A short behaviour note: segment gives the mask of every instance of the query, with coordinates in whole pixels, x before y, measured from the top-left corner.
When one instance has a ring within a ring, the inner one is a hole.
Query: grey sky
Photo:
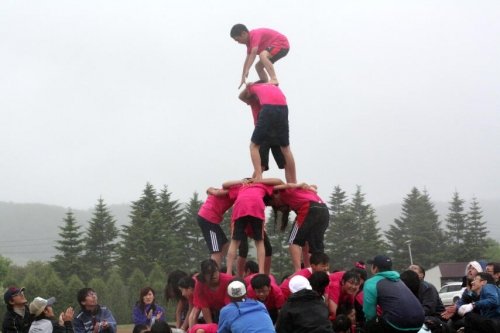
[[[401,201],[414,185],[428,190],[434,200],[448,201],[456,189],[465,198],[494,199],[499,197],[500,145],[500,1],[488,1],[275,1],[165,1],[31,1],[5,0],[0,2],[0,180],[0,201],[51,203],[76,208],[91,208],[101,195],[108,204],[135,201],[148,181],[158,188],[166,184],[175,197],[185,202],[195,191],[201,192],[228,179],[240,178],[252,174],[248,146],[253,125],[249,108],[237,100],[239,79],[246,49],[229,38],[230,27],[235,23],[244,23],[250,28],[271,27],[290,37],[291,52],[275,66],[290,107],[291,146],[296,158],[298,180],[318,184],[325,200],[338,183],[351,194],[359,183],[373,205]],[[284,177],[272,164],[273,171],[264,175]],[[253,68],[249,79],[257,79]]]

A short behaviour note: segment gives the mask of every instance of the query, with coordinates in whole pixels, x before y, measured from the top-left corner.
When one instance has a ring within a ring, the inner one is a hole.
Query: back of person
[[[242,301],[229,303],[221,311],[218,333],[274,333],[275,331],[270,317],[265,307],[262,303],[252,299],[246,299]]]

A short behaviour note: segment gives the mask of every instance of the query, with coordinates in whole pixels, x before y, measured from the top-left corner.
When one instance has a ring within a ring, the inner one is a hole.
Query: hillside
[[[0,255],[10,258],[17,264],[24,264],[30,260],[50,260],[55,253],[54,246],[58,237],[59,227],[62,223],[68,208],[41,204],[25,204],[5,202],[0,202]],[[491,237],[500,241],[500,200],[480,201],[483,212],[484,218],[488,223]],[[375,208],[381,229],[385,230],[401,214],[400,205],[395,203],[381,206]],[[126,204],[108,206],[115,219],[119,228],[123,225],[129,223],[129,215],[130,207]],[[76,220],[84,229],[92,215],[92,209],[86,210],[73,210]],[[448,203],[438,201],[435,205],[442,222],[447,213]]]

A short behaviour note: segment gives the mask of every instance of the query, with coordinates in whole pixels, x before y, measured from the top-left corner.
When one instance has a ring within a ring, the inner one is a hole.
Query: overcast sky
[[[253,125],[250,109],[236,98],[246,49],[228,37],[234,23],[245,23],[249,28],[270,27],[287,35],[292,46],[289,55],[276,64],[276,71],[289,105],[290,138],[299,180],[317,184],[325,200],[337,184],[351,194],[359,184],[372,205],[401,202],[413,186],[427,189],[433,200],[449,201],[455,189],[466,199],[500,199],[500,1],[469,1],[338,1],[326,0],[304,1],[167,0],[129,1],[39,1],[4,0],[0,2],[0,201],[46,203],[75,208],[91,208],[100,196],[109,204],[136,201],[148,181],[158,189],[167,184],[175,199],[187,201],[194,191],[201,192],[224,181],[250,175],[252,170],[248,148]],[[265,176],[285,176],[273,166]],[[249,79],[257,79],[253,68]]]

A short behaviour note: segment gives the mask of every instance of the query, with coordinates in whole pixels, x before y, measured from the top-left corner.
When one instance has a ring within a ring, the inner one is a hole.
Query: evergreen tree
[[[163,291],[165,287],[166,283],[165,275],[166,275],[162,268],[159,264],[154,264],[153,268],[148,276],[148,285],[155,291],[155,295],[156,303],[161,304],[165,304],[165,300]]]
[[[85,287],[84,283],[81,280],[77,275],[73,274],[74,275],[71,275],[66,285],[67,286],[65,295],[61,301],[62,304],[74,306],[73,307],[77,313],[79,306],[76,296],[77,292],[81,289]]]
[[[62,300],[65,296],[67,292],[66,287],[64,283],[53,269],[49,274],[47,279],[43,280],[43,285],[44,293],[41,295],[49,295],[46,297],[54,297],[58,300]],[[55,313],[59,313],[65,310],[68,305],[59,302],[55,304],[54,311]]]
[[[275,215],[273,211],[268,219],[273,222],[269,223],[266,231],[273,249],[271,269],[273,276],[274,274],[279,282],[285,275],[293,274],[293,268],[290,256],[288,250],[288,241],[291,223],[289,222],[285,230],[281,231],[279,224],[276,220],[280,221],[281,217],[281,212],[279,212]]]
[[[342,215],[346,212],[348,200],[346,193],[341,188],[338,184],[334,189],[329,199],[330,221],[329,227],[326,230],[324,239],[325,245],[325,252],[333,256],[335,250],[337,250],[337,243],[339,239],[340,235],[338,234],[339,230],[339,223],[343,220]]]
[[[98,300],[100,305],[106,305],[108,301],[108,297],[109,293],[105,282],[102,278],[98,277],[94,277],[96,278],[91,279],[88,284],[88,287],[94,289],[97,294]]]
[[[59,245],[54,246],[58,252],[55,256],[52,265],[60,277],[66,278],[74,274],[81,276],[84,272],[81,258],[83,253],[83,234],[80,230],[81,226],[77,224],[72,211],[68,210],[64,219],[63,218],[64,225],[59,227],[61,231],[59,235],[61,239],[55,242]]]
[[[482,257],[486,251],[487,247],[487,243],[486,241],[488,233],[486,222],[487,221],[483,221],[482,211],[478,202],[475,196],[472,200],[467,216],[466,221],[467,221],[466,234],[464,242],[464,248],[468,258],[471,260],[475,260]]]
[[[147,286],[147,282],[145,274],[139,269],[135,268],[130,276],[127,281],[129,299],[128,304],[137,304],[135,303],[139,300],[140,290],[140,289],[146,286]]]
[[[197,220],[198,212],[202,203],[198,197],[198,193],[195,192],[189,202],[184,208],[177,232],[177,236],[181,241],[181,245],[184,253],[189,253],[189,256],[185,257],[183,261],[178,265],[178,269],[186,271],[192,270],[195,267],[203,260],[207,259],[209,256],[204,238],[198,225]]]
[[[448,258],[454,261],[466,261],[467,259],[465,251],[460,250],[463,246],[465,240],[466,226],[466,218],[467,216],[464,212],[464,200],[460,198],[460,197],[457,191],[453,195],[452,201],[450,201],[449,211],[446,218],[446,225],[447,231],[446,233],[448,245],[447,250],[447,258]]]
[[[118,230],[115,225],[115,220],[111,214],[103,199],[99,198],[93,212],[93,216],[89,222],[85,240],[85,251],[84,262],[88,272],[95,276],[105,277],[114,264],[116,253]]]
[[[116,270],[112,270],[106,283],[106,292],[107,296],[106,301],[106,306],[112,310],[114,316],[118,323],[125,324],[131,323],[131,312],[130,305],[127,301],[129,296],[127,295],[128,289],[125,285],[120,275]]]

